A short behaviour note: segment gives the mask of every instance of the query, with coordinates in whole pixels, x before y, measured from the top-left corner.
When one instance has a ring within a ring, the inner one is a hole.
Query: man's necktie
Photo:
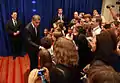
[[[15,19],[14,21],[14,26],[18,25],[17,24],[17,21]]]
[[[37,36],[37,28],[34,27],[36,36]]]

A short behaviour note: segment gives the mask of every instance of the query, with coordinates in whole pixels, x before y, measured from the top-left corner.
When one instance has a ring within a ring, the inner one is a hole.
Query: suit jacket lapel
[[[39,37],[40,33],[39,35],[39,30],[41,29],[37,28],[37,37]]]
[[[39,37],[39,28],[37,28],[37,36],[34,28],[32,25],[33,24],[30,24],[31,28],[31,35],[32,33],[35,37]]]
[[[33,34],[36,38],[36,35],[34,27],[33,27],[31,23],[30,27],[31,25],[31,34]]]
[[[11,24],[14,29],[17,28],[18,24],[18,20],[16,26],[14,25],[13,20],[11,20]]]
[[[13,28],[14,26],[14,24],[11,18],[11,24]]]

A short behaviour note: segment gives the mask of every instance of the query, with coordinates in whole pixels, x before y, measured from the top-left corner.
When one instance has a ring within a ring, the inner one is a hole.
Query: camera
[[[40,77],[42,81],[42,83],[48,83],[48,81],[46,79],[44,73],[47,71],[44,69],[40,69],[38,72],[38,77]]]
[[[40,69],[38,72],[38,76],[43,76],[45,71],[47,70],[44,69]]]
[[[106,7],[107,9],[116,7],[113,5],[107,5]]]

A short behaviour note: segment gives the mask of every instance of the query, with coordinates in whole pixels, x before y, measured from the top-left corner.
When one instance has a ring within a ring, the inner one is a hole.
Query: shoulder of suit
[[[12,19],[9,19],[7,22],[10,23],[8,22],[12,22]]]
[[[12,19],[10,19],[5,23],[8,25],[10,25],[12,23]]]
[[[29,28],[32,27],[31,21],[29,24],[27,24],[25,28],[27,29],[31,29]]]

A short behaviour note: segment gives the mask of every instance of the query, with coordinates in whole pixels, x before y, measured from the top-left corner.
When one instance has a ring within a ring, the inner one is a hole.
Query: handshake
[[[116,7],[113,5],[107,5],[106,8],[108,9]]]

